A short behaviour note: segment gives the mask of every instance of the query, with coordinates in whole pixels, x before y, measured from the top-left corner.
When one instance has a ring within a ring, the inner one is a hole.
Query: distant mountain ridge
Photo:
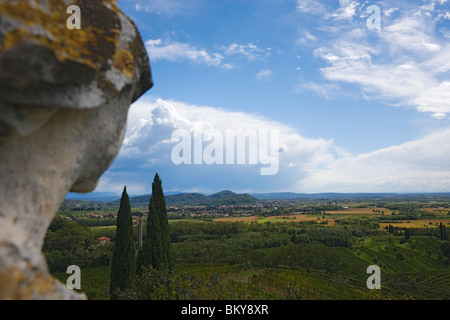
[[[408,199],[435,197],[448,199],[450,197],[450,193],[444,193],[446,192],[438,193],[331,193],[315,193],[311,194],[303,193],[281,192],[276,192],[274,193],[251,193],[252,196],[261,200],[322,200],[354,199],[359,199],[390,198],[410,198]]]
[[[86,194],[72,193],[68,193],[65,198],[65,199],[70,200],[77,200],[92,201],[107,202],[116,200],[120,198],[120,195],[118,195],[112,192],[93,192],[91,193]]]
[[[166,205],[203,205],[207,206],[218,205],[232,205],[251,204],[260,202],[260,200],[248,194],[237,194],[229,190],[225,190],[211,195],[206,195],[198,193],[182,193],[165,196]],[[130,205],[133,207],[145,207],[149,205],[150,195],[144,195],[142,196],[130,197]],[[120,200],[119,198],[111,203],[119,204]]]
[[[166,204],[171,205],[228,205],[251,204],[260,202],[260,200],[248,194],[237,194],[228,190],[226,190],[207,196],[199,193],[171,195],[166,197]]]
[[[197,193],[193,193],[169,192],[165,193],[166,205],[186,205],[190,206],[201,205],[207,206],[224,205],[237,205],[252,204],[264,201],[277,200],[322,200],[357,199],[372,199],[403,198],[411,200],[416,199],[425,199],[429,198],[446,199],[450,199],[450,193],[408,193],[404,194],[400,193],[319,193],[313,194],[284,192],[268,193],[238,194],[228,190],[225,190],[214,194],[208,195]],[[99,193],[95,192],[90,194],[77,194],[71,193],[66,198],[63,205],[70,207],[81,206],[106,207],[110,208],[119,206],[120,201],[120,197],[111,193]],[[130,196],[130,205],[133,207],[147,207],[150,199],[150,195],[142,195],[140,196]]]

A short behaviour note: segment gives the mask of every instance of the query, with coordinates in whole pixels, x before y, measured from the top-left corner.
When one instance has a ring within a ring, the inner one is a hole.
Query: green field
[[[342,299],[450,299],[450,263],[442,248],[446,242],[432,235],[412,235],[407,241],[400,228],[391,234],[379,230],[379,224],[370,217],[355,217],[339,220],[333,226],[321,224],[317,217],[310,217],[312,221],[296,221],[291,218],[258,217],[258,223],[235,221],[172,220],[170,224],[174,270],[170,273],[152,271],[144,278],[137,279],[136,285],[123,295],[124,299],[309,299],[317,300]],[[88,247],[83,255],[75,250],[65,263],[76,264],[79,257],[84,257],[85,265],[82,269],[82,291],[91,299],[109,299],[109,264],[100,265],[106,258],[104,250],[111,250],[109,246],[101,247]],[[365,284],[369,275],[365,272],[370,265],[378,265],[381,270],[382,290],[369,290]],[[98,236],[109,235],[114,239],[115,227],[83,227],[87,236],[93,239]],[[64,255],[57,255],[53,252],[51,261],[63,265]],[[62,271],[54,273],[63,283],[68,276]],[[92,261],[98,261],[96,266],[91,266]],[[152,287],[142,283],[153,283]],[[80,244],[86,241],[77,240]]]

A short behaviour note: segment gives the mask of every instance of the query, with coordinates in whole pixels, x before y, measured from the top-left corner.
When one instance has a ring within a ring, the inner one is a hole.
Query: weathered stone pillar
[[[85,299],[84,295],[75,294],[50,276],[41,249],[47,229],[68,191],[89,192],[94,190],[100,176],[111,164],[120,149],[124,135],[129,106],[152,86],[151,72],[147,54],[136,26],[118,7],[115,0],[0,0],[0,299]],[[69,29],[66,22],[70,15],[67,11],[69,4],[78,6],[81,17],[81,29]]]

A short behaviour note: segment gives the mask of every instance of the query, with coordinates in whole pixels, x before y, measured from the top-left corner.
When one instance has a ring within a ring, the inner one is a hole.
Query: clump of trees
[[[162,187],[162,183],[158,174],[156,174],[152,186],[152,194],[150,199],[148,220],[147,225],[147,238],[143,246],[142,250],[139,251],[137,258],[138,273],[142,272],[143,269],[151,266],[156,269],[158,269],[165,265],[170,271],[172,267],[172,263],[170,255],[170,235],[165,200]]]
[[[155,269],[168,268],[170,271],[172,267],[172,262],[170,254],[170,235],[165,200],[162,187],[162,182],[156,173],[152,186],[152,193],[149,205],[149,214],[147,224],[147,237],[141,250],[136,251],[136,244],[133,238],[132,219],[132,215],[128,197],[125,186],[122,196],[117,219],[117,226],[115,247],[111,263],[111,272],[110,295],[110,299],[118,299],[120,294],[130,288],[135,281],[136,275],[140,275],[145,269]]]
[[[50,225],[45,238],[42,250],[47,262],[50,273],[59,273],[66,272],[68,266],[76,264],[81,268],[90,268],[108,265],[111,260],[111,248],[109,244],[98,246],[93,246],[92,235],[89,229],[75,222],[63,220],[59,218],[55,218]]]

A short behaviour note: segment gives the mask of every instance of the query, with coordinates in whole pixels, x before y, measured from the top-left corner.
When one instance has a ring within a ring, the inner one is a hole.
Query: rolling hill
[[[165,196],[166,201],[166,205],[191,205],[189,206],[198,205],[208,206],[225,205],[233,205],[250,204],[260,202],[258,199],[248,194],[237,194],[231,191],[226,190],[210,195],[206,195],[198,193],[182,193]],[[141,196],[129,197],[131,207],[147,207],[150,199],[150,195],[145,195]],[[120,198],[116,200],[108,203],[107,205],[118,206],[120,202]]]
[[[237,194],[231,191],[226,190],[207,196],[200,194],[182,194],[167,196],[166,199],[166,205],[204,205],[208,206],[213,205],[231,205],[250,204],[260,202],[258,199],[248,194]]]

